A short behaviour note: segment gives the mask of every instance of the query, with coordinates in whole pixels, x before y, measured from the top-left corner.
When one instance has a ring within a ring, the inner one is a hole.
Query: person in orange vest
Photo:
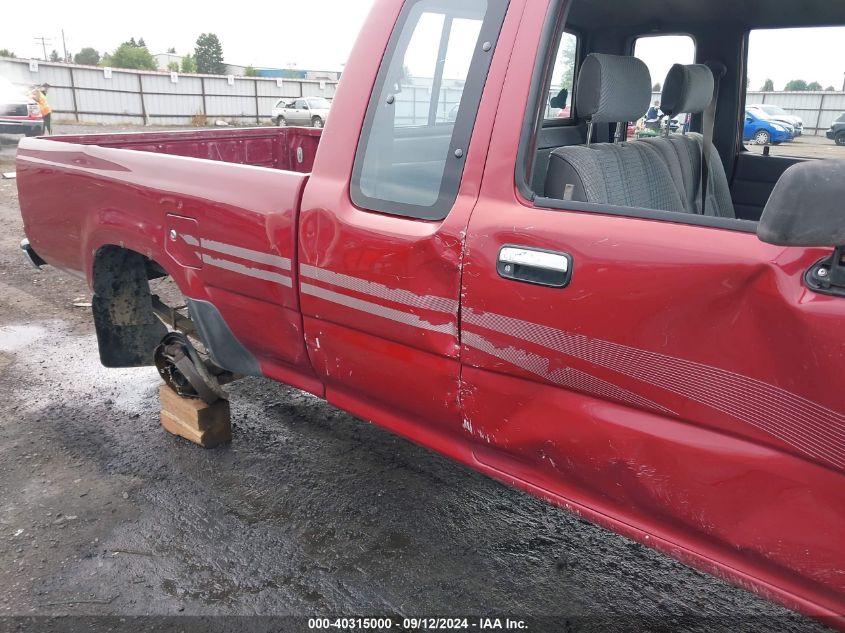
[[[45,83],[40,86],[36,86],[33,90],[32,95],[39,105],[40,110],[44,121],[44,130],[45,134],[52,134],[51,119],[51,113],[52,111],[46,96],[48,91],[51,86],[47,83]]]

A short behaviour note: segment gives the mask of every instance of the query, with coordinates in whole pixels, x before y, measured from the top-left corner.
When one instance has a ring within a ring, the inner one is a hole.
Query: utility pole
[[[65,35],[63,28],[61,32],[62,34],[62,41],[63,45],[64,57],[63,59],[66,63],[70,61],[68,57],[67,48],[66,46]]]
[[[48,58],[46,51],[46,46],[48,42],[52,43],[50,38],[40,37],[36,37],[33,39],[37,42],[40,41],[42,45],[43,51],[43,60],[47,62]]]

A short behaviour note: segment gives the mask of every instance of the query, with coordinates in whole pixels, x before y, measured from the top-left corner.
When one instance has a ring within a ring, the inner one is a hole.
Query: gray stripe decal
[[[304,277],[331,284],[340,287],[412,307],[427,309],[448,314],[457,314],[458,306],[457,300],[428,295],[419,295],[403,289],[393,289],[381,284],[319,268],[312,266],[300,264],[300,274]]]
[[[201,239],[201,246],[203,249],[236,257],[257,263],[269,265],[288,271],[292,268],[290,259],[220,242],[205,239]]]
[[[416,315],[386,307],[305,283],[301,283],[302,294],[311,296],[353,309],[414,327],[457,337],[457,330],[456,323],[434,324],[424,320]]]
[[[807,455],[845,469],[845,415],[781,388],[750,377],[716,367],[603,340],[593,338],[497,314],[467,309],[462,312],[463,322],[542,346],[548,350],[577,358],[633,378],[713,409],[767,433]]]
[[[510,364],[523,369],[547,381],[567,388],[579,390],[595,397],[619,401],[629,405],[650,409],[665,414],[675,414],[675,412],[652,401],[586,372],[568,366],[552,369],[552,363],[549,359],[512,346],[500,348],[484,337],[474,332],[464,331],[462,335],[462,343],[468,347],[476,349]]]
[[[182,234],[181,236],[184,242],[188,245],[198,247],[200,244],[200,240],[195,237],[188,235]]]
[[[291,277],[277,273],[260,269],[252,268],[230,261],[217,259],[207,254],[203,254],[202,259],[205,264],[266,281],[277,283],[289,288],[293,288],[293,283]]]

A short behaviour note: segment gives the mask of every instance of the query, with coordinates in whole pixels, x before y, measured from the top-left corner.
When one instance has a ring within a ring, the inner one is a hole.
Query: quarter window
[[[443,219],[456,199],[466,153],[486,77],[507,7],[507,0],[411,0],[406,2],[385,54],[370,102],[355,161],[351,190],[353,202],[364,209],[430,220]]]

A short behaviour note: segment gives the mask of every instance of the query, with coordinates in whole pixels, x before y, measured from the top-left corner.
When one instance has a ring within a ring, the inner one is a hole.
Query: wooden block
[[[160,388],[161,414],[161,424],[164,429],[172,434],[182,437],[205,448],[212,448],[231,441],[230,404],[225,400],[220,400],[211,406],[200,400],[181,397],[164,384]]]

